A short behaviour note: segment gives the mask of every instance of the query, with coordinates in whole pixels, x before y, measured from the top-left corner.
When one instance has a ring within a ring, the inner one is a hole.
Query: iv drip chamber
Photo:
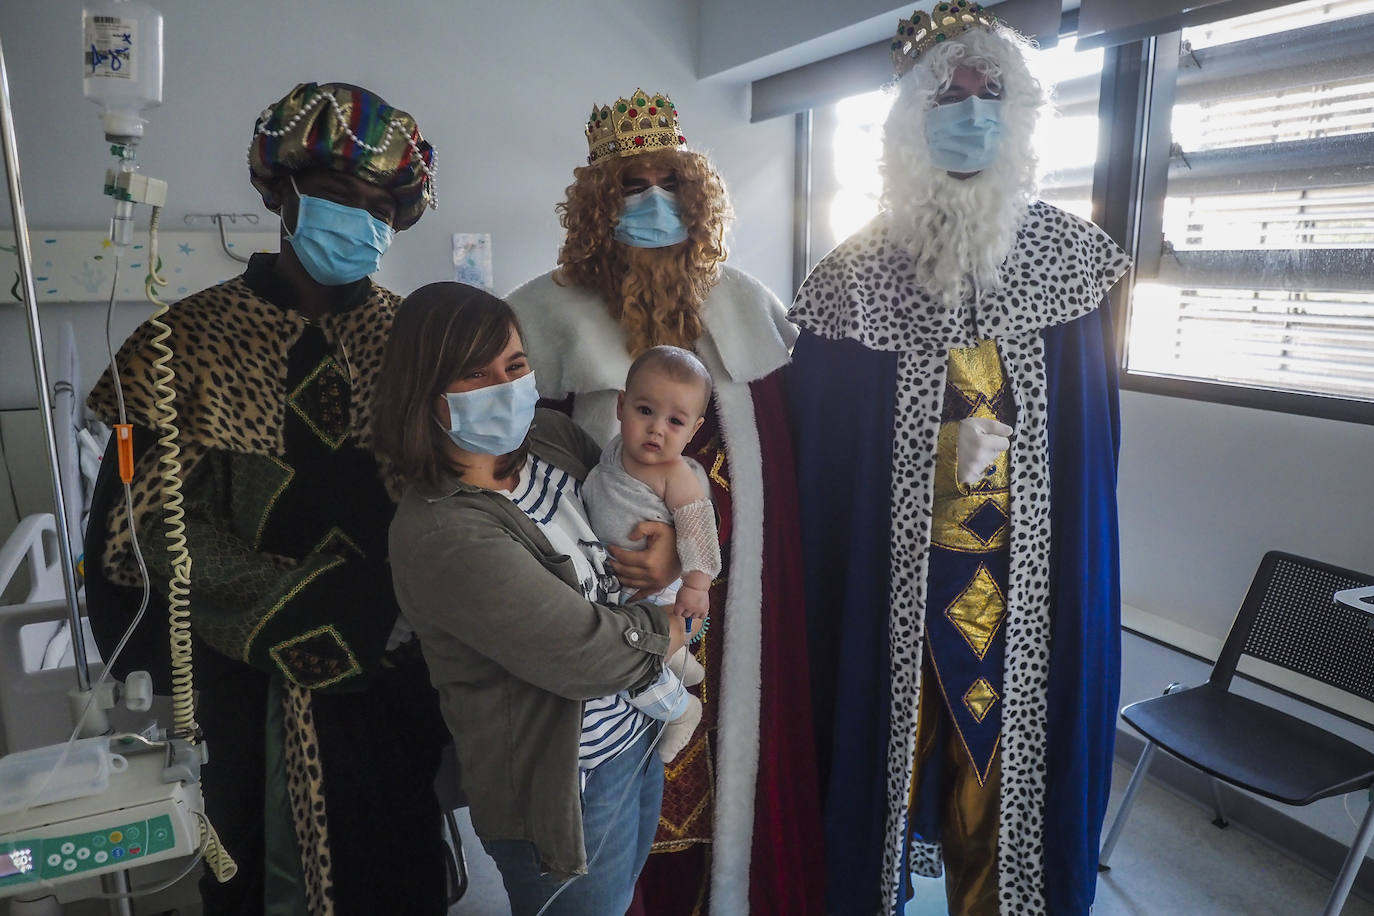
[[[161,105],[163,85],[162,61],[163,18],[160,12],[135,0],[95,0],[83,8],[83,94],[99,106],[107,140],[130,145],[142,137],[144,121],[140,112]]]

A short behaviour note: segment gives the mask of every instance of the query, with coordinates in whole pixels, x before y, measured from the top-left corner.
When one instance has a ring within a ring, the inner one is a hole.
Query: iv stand
[[[49,384],[46,372],[27,225],[21,189],[17,146],[14,130],[10,92],[2,45],[0,43],[0,137],[8,185],[20,271],[39,401],[39,411],[48,455],[59,547],[77,680],[78,691],[84,695],[91,691],[90,673],[86,656],[65,500],[60,477]],[[127,894],[130,888],[126,871],[101,875],[101,884],[106,893]],[[132,908],[128,897],[110,898],[110,912],[116,916],[132,916]],[[96,735],[105,729],[101,724]]]
[[[20,183],[18,156],[14,132],[10,93],[2,46],[0,46],[0,141],[2,145],[21,277],[39,400],[39,413],[48,454],[65,594],[70,616],[70,624],[79,691],[90,691],[90,677],[85,651],[66,508],[58,466],[50,389],[46,370],[33,275],[30,244]]]

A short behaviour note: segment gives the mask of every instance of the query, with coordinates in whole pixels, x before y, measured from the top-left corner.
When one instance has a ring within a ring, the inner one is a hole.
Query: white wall
[[[910,0],[894,7],[889,0],[848,0],[838,3],[825,0],[700,0],[699,75],[704,78],[757,79],[828,58],[880,41],[891,40],[899,20],[911,17],[916,10],[931,11],[933,0]],[[1079,0],[993,0],[983,4],[1024,33],[1034,35],[1056,31],[1060,11],[1077,9]]]
[[[757,276],[785,300],[790,296],[793,131],[790,119],[750,126],[745,86],[727,81],[699,82],[696,77],[697,4],[671,0],[587,0],[565,5],[523,0],[476,4],[445,4],[424,0],[391,0],[383,5],[357,0],[239,0],[211,4],[194,0],[152,0],[165,17],[165,92],[163,105],[152,112],[139,156],[145,173],[170,183],[164,226],[182,229],[184,213],[253,212],[275,225],[248,182],[245,154],[257,114],[298,82],[340,80],[364,85],[413,115],[438,152],[440,209],[397,238],[378,279],[400,293],[451,276],[451,233],[476,231],[493,234],[495,286],[500,292],[552,267],[562,236],[554,211],[575,166],[585,162],[583,123],[592,106],[639,89],[668,92],[678,105],[689,144],[710,153],[731,189],[738,217],[730,262]],[[0,26],[14,108],[28,221],[35,230],[103,228],[111,207],[100,191],[109,157],[94,107],[80,93],[81,5],[77,0],[3,0]],[[0,303],[0,410],[35,404],[21,311]],[[19,497],[25,514],[48,504],[33,414],[6,412],[0,421],[21,488],[39,487]],[[98,354],[103,306],[44,307],[46,337],[56,341],[56,315],[76,316],[83,342]],[[13,527],[13,509],[0,479],[0,534]],[[115,329],[119,340],[146,310],[131,303]],[[10,255],[0,253],[0,279],[7,290],[12,280]],[[9,225],[8,200],[1,200],[0,226]]]
[[[1164,639],[1212,659],[1216,655],[1265,550],[1280,549],[1365,572],[1374,570],[1374,427],[1126,391],[1122,393],[1122,443],[1119,490],[1123,603],[1164,621],[1135,620]],[[1205,682],[1211,666],[1125,632],[1123,639],[1121,705],[1156,696],[1172,681],[1191,686]],[[1372,733],[1238,678],[1234,690],[1313,722],[1367,747]],[[1329,799],[1300,809],[1263,802],[1347,845],[1356,831],[1342,799]],[[1356,795],[1349,803],[1354,819],[1362,819],[1367,803]],[[1367,718],[1369,704],[1339,703],[1351,714]]]
[[[1341,422],[1126,391],[1122,395],[1122,444],[1119,491],[1123,602],[1218,638],[1224,637],[1264,551],[1280,549],[1364,572],[1374,572],[1374,426]]]

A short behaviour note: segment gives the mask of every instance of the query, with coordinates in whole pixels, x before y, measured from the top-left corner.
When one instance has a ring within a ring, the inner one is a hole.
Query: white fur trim
[[[541,396],[555,398],[601,390],[621,390],[631,362],[625,343],[625,333],[598,294],[581,287],[556,285],[550,272],[519,286],[505,297],[516,313],[524,332],[524,343],[537,377]],[[719,280],[702,306],[704,331],[696,346],[717,384],[728,381],[741,383],[762,379],[787,363],[798,331],[786,318],[786,309],[776,296],[758,281],[738,269],[723,267]]]
[[[620,434],[619,423],[616,418],[617,390],[600,390],[602,391],[575,392],[572,415],[574,420],[603,447],[615,436]]]
[[[1044,338],[1036,332],[998,342],[1008,386],[1017,401],[1017,432],[1012,447],[1011,557],[1005,625],[1003,736],[998,857],[1001,910],[1033,916],[1046,914],[1043,830],[1045,813],[1050,636],[1052,632],[1049,553],[1052,540],[1047,386],[1042,383],[1046,370]]]
[[[974,310],[966,303],[951,308],[933,300],[921,286],[909,258],[893,237],[891,213],[883,213],[843,242],[817,265],[799,292],[789,317],[800,326],[830,339],[852,339],[872,350],[928,352],[975,346],[979,339],[1011,337],[1066,323],[1099,308],[1103,295],[1127,268],[1131,259],[1098,226],[1043,202],[1035,202],[1027,212],[1015,247],[1003,264],[1004,285],[981,295]],[[1018,275],[1038,276],[1042,271],[1036,260],[1052,258],[1054,274],[1032,283],[1017,283]]]
[[[947,359],[927,354],[904,352],[898,356],[896,418],[892,465],[889,579],[890,706],[887,787],[888,807],[882,869],[882,880],[889,911],[895,908],[900,893],[902,852],[906,836],[907,806],[913,787],[922,657],[925,634],[926,588],[932,525],[930,484],[936,469],[940,406],[947,374]]]
[[[698,344],[699,349],[714,347],[729,379],[736,382],[757,381],[789,363],[791,350],[799,332],[787,319],[785,306],[772,292],[755,278],[735,268],[722,267],[720,278],[703,305],[702,316],[705,332]]]
[[[726,448],[730,472],[733,528],[730,577],[724,623],[725,653],[722,663],[722,700],[717,715],[719,746],[717,765],[711,907],[717,913],[748,913],[749,876],[759,752],[759,724],[761,700],[763,501],[762,459],[751,391],[744,385],[718,386],[716,393],[720,429]]]

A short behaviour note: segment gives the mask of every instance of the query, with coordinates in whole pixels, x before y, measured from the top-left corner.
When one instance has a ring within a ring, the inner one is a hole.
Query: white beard
[[[1030,142],[1044,98],[1040,86],[1030,75],[1021,56],[1007,38],[976,29],[948,45],[926,52],[932,57],[900,80],[898,97],[885,124],[883,167],[884,183],[883,201],[890,212],[890,227],[897,241],[910,250],[917,280],[934,300],[953,307],[1001,285],[1000,267],[1014,245],[1018,228],[1036,194],[1036,158]],[[932,165],[924,132],[926,115],[939,88],[955,65],[976,57],[997,60],[1002,86],[1002,133],[998,158],[991,166],[968,179],[959,179]]]

